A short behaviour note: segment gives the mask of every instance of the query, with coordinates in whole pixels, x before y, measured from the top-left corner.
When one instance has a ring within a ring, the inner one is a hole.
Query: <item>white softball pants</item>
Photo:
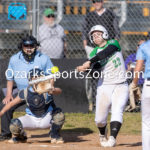
[[[97,127],[103,127],[107,124],[107,120],[108,114],[110,111],[110,107],[111,109],[111,122],[113,121],[117,121],[121,123],[122,123],[123,119],[123,112],[127,102],[128,98],[128,85],[126,83],[114,85],[100,85],[100,83],[98,83],[97,91],[96,102],[96,109],[95,120]]]
[[[150,150],[150,85],[148,86],[147,87],[146,83],[144,83],[142,94],[142,149],[145,150]]]
[[[18,118],[21,122],[23,126],[24,129],[33,129],[31,130],[36,129],[41,129],[50,128],[51,126],[51,122],[50,124],[52,117],[52,116],[50,112],[48,113],[43,117],[38,118],[27,114]]]

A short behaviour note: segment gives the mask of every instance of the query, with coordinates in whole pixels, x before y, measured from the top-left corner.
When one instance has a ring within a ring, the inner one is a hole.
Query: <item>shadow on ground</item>
[[[86,141],[88,140],[83,140],[83,138],[81,136],[87,135],[93,133],[93,131],[88,128],[76,128],[74,129],[63,129],[61,133],[62,136],[65,142],[69,143],[70,142],[81,142]],[[47,134],[45,134],[31,135],[30,139],[31,138],[42,138],[49,137],[49,136],[48,132]],[[39,140],[37,141],[38,140],[34,140],[33,144],[34,142],[45,143],[50,142],[50,140],[43,140],[45,141],[41,140],[43,141]]]
[[[138,143],[134,143],[130,144],[131,143],[118,144],[118,146],[124,146],[129,147],[142,146],[142,142],[136,142]]]

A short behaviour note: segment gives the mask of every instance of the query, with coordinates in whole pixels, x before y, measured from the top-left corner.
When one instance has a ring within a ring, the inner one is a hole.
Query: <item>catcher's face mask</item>
[[[22,50],[23,55],[26,61],[29,61],[27,62],[33,61],[36,54],[36,50],[38,46],[39,46],[41,45],[37,42],[36,38],[35,38],[32,36],[28,36],[24,38],[23,38],[21,42],[19,43],[18,48]]]
[[[35,45],[23,45],[23,50],[25,54],[29,55],[29,56],[33,54],[35,50]]]

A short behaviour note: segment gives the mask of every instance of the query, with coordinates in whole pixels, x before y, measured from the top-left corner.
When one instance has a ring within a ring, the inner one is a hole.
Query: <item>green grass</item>
[[[94,132],[98,132],[97,128],[95,124],[94,119],[95,115],[94,114],[90,114],[74,113],[67,113],[65,114],[66,118],[66,121],[64,125],[63,129],[69,130],[75,130],[76,132],[81,130],[83,132],[89,131]],[[141,114],[139,113],[124,113],[123,122],[123,124],[120,132],[121,134],[130,135],[140,135],[141,133]],[[110,116],[109,114],[108,121],[108,127],[109,129]]]
[[[66,132],[76,132],[87,133],[98,132],[97,128],[95,124],[94,119],[95,115],[93,114],[74,113],[73,113],[65,113],[66,120],[65,123],[63,127],[63,131]],[[140,135],[141,133],[141,114],[139,113],[124,113],[123,122],[123,124],[120,133],[126,135]],[[16,118],[20,116],[26,114],[22,112],[15,112],[14,117]],[[108,129],[109,127],[110,115],[109,114],[108,121]]]

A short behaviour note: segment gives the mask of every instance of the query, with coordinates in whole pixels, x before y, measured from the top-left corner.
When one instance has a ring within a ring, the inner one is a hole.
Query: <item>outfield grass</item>
[[[66,120],[64,125],[63,128],[64,131],[79,132],[98,132],[98,131],[95,124],[94,119],[95,114],[91,114],[75,113],[65,113]],[[141,113],[124,113],[124,122],[122,127],[120,133],[126,135],[140,135],[141,133]],[[24,114],[25,113],[19,112],[15,112],[14,116],[15,118],[20,116]],[[108,119],[109,121],[110,119],[110,114]]]

